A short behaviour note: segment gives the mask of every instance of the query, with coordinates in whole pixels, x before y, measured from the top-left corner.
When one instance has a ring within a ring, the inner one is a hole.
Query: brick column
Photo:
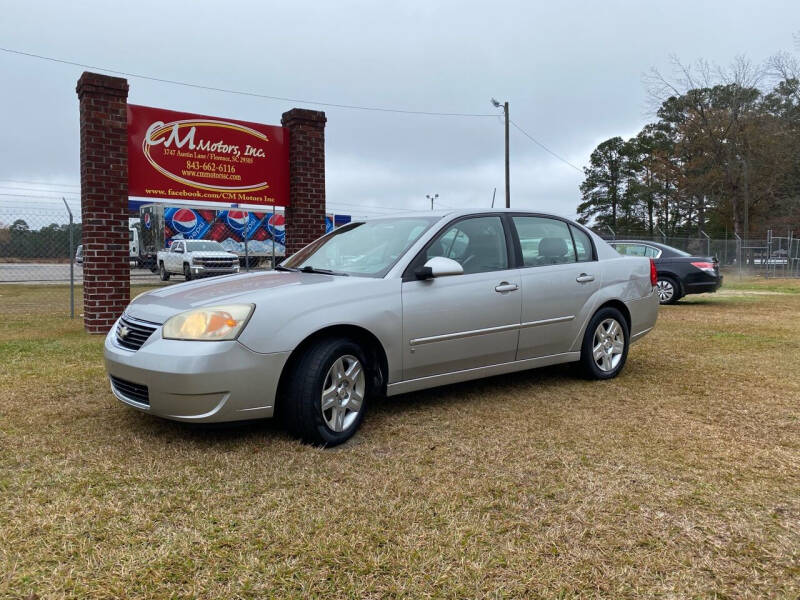
[[[87,332],[97,334],[106,333],[130,301],[130,287],[128,211],[127,99],[129,86],[125,79],[92,73],[84,72],[77,83],[80,113],[80,153],[83,262],[84,325]]]
[[[285,209],[286,252],[288,256],[296,252],[304,246],[325,233],[325,161],[324,132],[326,117],[324,112],[295,108],[282,115],[282,125],[289,130],[289,169],[290,185],[289,197],[290,205]]]

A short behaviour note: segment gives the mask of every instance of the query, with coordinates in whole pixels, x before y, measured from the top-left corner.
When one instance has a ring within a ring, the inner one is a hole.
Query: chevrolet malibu
[[[496,210],[414,214],[351,223],[311,243],[270,272],[249,273],[184,283],[137,296],[105,339],[104,354],[112,392],[122,402],[141,411],[169,419],[192,422],[221,422],[280,416],[293,433],[312,444],[333,445],[344,442],[358,429],[370,401],[378,395],[391,396],[446,384],[561,363],[576,362],[590,379],[610,379],[624,368],[630,345],[653,329],[657,316],[656,272],[651,259],[622,257],[594,233],[567,219],[541,213]]]

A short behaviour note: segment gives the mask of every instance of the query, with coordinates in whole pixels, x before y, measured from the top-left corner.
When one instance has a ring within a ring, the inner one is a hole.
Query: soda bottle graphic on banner
[[[227,226],[221,221],[217,220],[211,227],[209,237],[212,241],[222,242],[230,237],[230,232]]]
[[[271,237],[268,228],[268,221],[270,214],[268,213],[250,213],[253,218],[251,222],[250,237],[249,239],[256,241],[265,241]]]

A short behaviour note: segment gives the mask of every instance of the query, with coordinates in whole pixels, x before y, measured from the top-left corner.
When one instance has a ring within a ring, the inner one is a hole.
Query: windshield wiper
[[[280,271],[295,272],[298,270],[295,268],[285,266],[281,265],[277,265],[274,270]]]
[[[316,268],[312,266],[308,265],[298,269],[302,272],[307,273],[314,273],[330,275],[341,276],[349,276],[349,274],[342,272],[332,271],[334,270]]]

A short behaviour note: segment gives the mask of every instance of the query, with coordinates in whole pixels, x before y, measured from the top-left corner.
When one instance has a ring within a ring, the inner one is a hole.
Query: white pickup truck
[[[239,259],[237,255],[226,251],[219,242],[206,240],[174,240],[169,249],[157,252],[157,262],[161,281],[167,281],[172,274],[183,274],[187,281],[197,277],[224,274],[239,273]]]

